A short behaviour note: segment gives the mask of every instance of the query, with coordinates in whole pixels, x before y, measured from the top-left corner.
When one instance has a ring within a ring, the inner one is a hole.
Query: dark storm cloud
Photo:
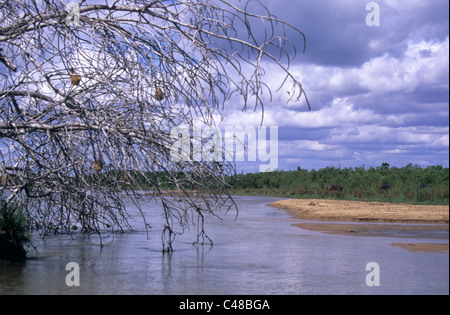
[[[271,0],[269,6],[277,16],[291,23],[303,31],[307,37],[307,52],[299,58],[306,62],[324,65],[332,65],[349,66],[360,65],[374,56],[379,56],[385,53],[389,53],[394,56],[398,56],[405,48],[404,40],[413,37],[417,39],[442,40],[448,35],[448,18],[449,2],[437,0],[429,1],[374,1],[380,5],[381,27],[367,27],[365,21],[366,17],[370,12],[366,10],[366,4],[372,1],[352,0],[337,1],[333,0],[323,0],[319,1],[311,0],[302,1],[280,0]],[[379,43],[379,47],[371,47],[370,43],[375,41]]]

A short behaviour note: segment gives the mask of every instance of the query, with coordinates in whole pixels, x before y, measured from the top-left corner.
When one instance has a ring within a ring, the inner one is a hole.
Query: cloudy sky
[[[449,165],[449,0],[411,0],[405,1],[383,0],[375,1],[380,7],[380,26],[366,26],[366,17],[370,12],[366,10],[367,0],[267,0],[268,7],[278,18],[288,21],[307,35],[306,53],[297,55],[291,70],[302,83],[312,107],[309,112],[304,100],[297,103],[287,103],[287,88],[274,95],[273,102],[266,102],[264,126],[278,126],[278,170],[292,170],[299,166],[306,169],[317,169],[328,166],[340,167],[378,166],[385,162],[393,166],[401,167],[411,163],[425,167],[429,165]],[[225,124],[259,125],[261,113],[243,113],[231,107],[226,113]],[[266,80],[275,87],[280,79],[269,63],[266,67]],[[250,172],[258,171],[260,162],[248,162],[238,163],[239,171]],[[302,42],[298,40],[300,52]]]

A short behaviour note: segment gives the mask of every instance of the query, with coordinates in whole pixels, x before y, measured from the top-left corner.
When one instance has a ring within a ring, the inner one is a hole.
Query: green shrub
[[[27,217],[26,212],[19,208],[14,204],[7,204],[3,201],[0,201],[0,259],[21,260],[26,258],[26,253],[24,246],[31,242],[31,236],[27,228]]]
[[[246,190],[262,193],[266,191],[272,194],[294,195],[298,198],[339,198],[369,201],[403,202],[413,204],[449,205],[449,169],[442,166],[430,166],[423,168],[413,164],[409,164],[402,168],[391,167],[387,162],[378,167],[369,167],[343,168],[327,167],[322,169],[309,171],[300,167],[295,171],[280,171],[274,172],[241,174],[229,177],[228,182],[233,188],[235,192]],[[327,191],[326,187],[330,185],[344,185],[344,190],[338,194],[334,191]],[[390,189],[379,189],[382,184],[390,185]]]

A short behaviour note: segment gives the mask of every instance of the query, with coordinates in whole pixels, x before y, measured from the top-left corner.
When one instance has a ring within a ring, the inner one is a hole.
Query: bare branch
[[[171,131],[181,125],[192,126],[197,119],[207,126],[213,126],[232,96],[243,100],[243,110],[253,103],[253,109],[264,108],[263,93],[273,93],[265,80],[264,64],[275,64],[286,77],[279,88],[289,84],[291,100],[298,101],[303,95],[309,104],[301,84],[288,69],[296,51],[295,39],[287,38],[287,34],[296,34],[306,47],[305,35],[293,26],[271,14],[261,1],[251,0],[241,2],[220,0],[195,1],[131,0],[81,2],[75,13],[60,0],[0,0],[0,147],[1,193],[8,195],[8,201],[26,205],[31,218],[48,233],[70,233],[73,226],[103,236],[129,228],[123,195],[131,198],[141,212],[141,191],[151,191],[144,196],[161,200],[167,225],[162,234],[163,248],[171,250],[173,239],[192,223],[198,228],[197,242],[211,241],[203,229],[206,218],[236,208],[224,179],[235,172],[233,162],[199,161],[189,158],[177,162],[171,157],[174,141]]]

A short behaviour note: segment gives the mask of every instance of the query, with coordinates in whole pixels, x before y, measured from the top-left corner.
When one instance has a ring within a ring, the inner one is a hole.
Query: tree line
[[[296,171],[279,171],[264,173],[239,174],[228,178],[228,182],[233,188],[235,193],[260,194],[268,194],[301,198],[334,198],[412,203],[417,204],[436,204],[449,205],[449,169],[442,166],[429,166],[425,168],[410,163],[404,167],[391,167],[388,163],[384,163],[380,166],[367,168],[365,166],[344,168],[328,167],[317,170],[309,170],[298,167]],[[341,185],[342,189],[331,189]]]

